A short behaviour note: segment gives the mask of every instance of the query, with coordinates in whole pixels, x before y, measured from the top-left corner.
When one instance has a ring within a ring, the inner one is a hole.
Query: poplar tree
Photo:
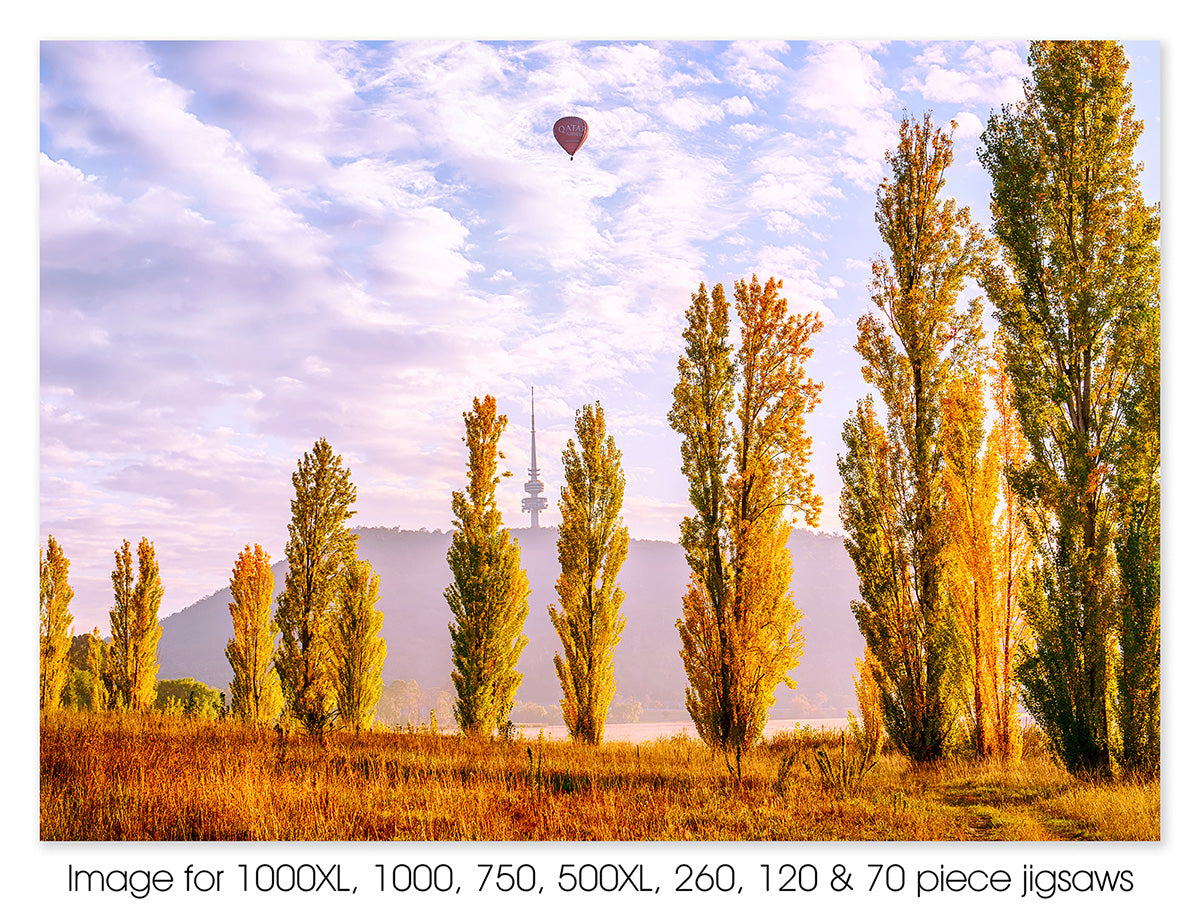
[[[45,552],[39,548],[40,663],[39,698],[41,711],[52,712],[59,707],[64,689],[71,674],[69,655],[73,634],[73,617],[69,612],[69,605],[73,597],[73,591],[68,582],[69,562],[56,540],[50,534]]]
[[[1120,576],[1118,602],[1122,613],[1119,629],[1120,668],[1118,672],[1119,726],[1121,734],[1121,764],[1126,770],[1155,775],[1160,771],[1160,546],[1161,528],[1159,467],[1161,451],[1159,428],[1159,329],[1157,311],[1145,323],[1141,362],[1133,370],[1134,381],[1125,403],[1131,430],[1122,443],[1117,465],[1115,489],[1120,510],[1115,549]]]
[[[869,647],[865,648],[863,657],[855,659],[855,674],[853,681],[861,722],[854,718],[853,713],[848,713],[851,731],[867,754],[873,757],[882,751],[885,732],[884,728],[878,687],[874,674]]]
[[[566,726],[573,739],[590,744],[600,744],[614,690],[614,651],[626,624],[620,610],[625,594],[615,581],[628,553],[629,534],[620,517],[625,482],[615,441],[606,431],[603,408],[597,403],[577,411],[575,426],[579,443],[569,440],[563,455],[565,485],[561,490],[559,508],[562,518],[557,546],[561,572],[556,584],[560,607],[549,606],[550,617],[563,647],[563,655],[555,654],[554,663],[563,693],[561,705]]]
[[[809,338],[822,328],[817,314],[791,315],[774,277],[763,286],[756,277],[735,283],[735,301],[741,336],[736,352],[729,339],[729,304],[719,283],[710,296],[702,284],[688,311],[670,424],[682,436],[681,453],[694,514],[681,522],[681,541],[692,574],[677,625],[683,644],[681,655],[687,675],[686,706],[702,740],[736,756],[760,735],[779,684],[795,685],[788,674],[804,652],[799,612],[790,593],[791,559],[787,546],[792,515],[802,513],[810,526],[819,521],[821,502],[807,468],[812,448],[804,418],[818,403],[821,386],[805,375]]]
[[[1029,565],[1029,545],[1015,494],[1010,487],[1005,470],[1019,466],[1028,452],[1011,404],[1012,386],[997,348],[990,349],[985,363],[972,359],[951,380],[943,398],[945,464],[943,478],[947,527],[947,570],[951,594],[968,647],[971,683],[968,703],[976,755],[1013,759],[1020,756],[1021,737],[1015,677],[1016,656],[1026,637],[1018,601],[1020,585]],[[989,428],[985,420],[989,414],[995,420]]]
[[[111,575],[114,592],[114,603],[110,610],[110,639],[104,671],[110,676],[112,687],[110,705],[116,709],[129,708],[131,701],[129,686],[130,680],[128,672],[130,659],[136,656],[136,628],[132,611],[133,581],[133,569],[132,554],[129,542],[124,540],[121,548],[115,552],[115,568]]]
[[[330,642],[339,719],[342,725],[352,727],[356,734],[371,727],[383,689],[382,672],[386,656],[386,643],[380,636],[384,616],[379,607],[379,577],[366,560],[350,557],[344,563]]]
[[[323,437],[302,457],[292,478],[295,495],[291,503],[291,518],[286,554],[288,568],[283,591],[278,598],[275,620],[282,638],[276,656],[276,667],[283,691],[287,714],[296,719],[310,734],[322,737],[334,721],[334,685],[330,645],[330,635],[343,560],[355,554],[357,538],[346,527],[357,493],[340,455],[336,455]]]
[[[101,636],[97,626],[87,635],[87,668],[91,685],[90,699],[92,711],[105,711],[114,704],[113,681],[108,659],[111,646]]]
[[[274,595],[274,579],[268,554],[257,543],[252,550],[248,544],[239,554],[233,568],[230,584],[233,601],[228,604],[233,626],[233,638],[227,643],[226,656],[234,673],[234,679],[230,685],[232,714],[245,721],[257,724],[272,724],[278,717],[284,705],[279,677],[274,667],[275,643],[279,630],[272,618]]]
[[[847,452],[837,460],[843,483],[840,512],[847,535],[846,546],[859,576],[861,600],[851,605],[871,655],[870,662],[879,690],[884,723],[891,741],[915,762],[938,760],[961,712],[966,651],[947,581],[947,540],[942,402],[949,381],[977,351],[982,335],[980,303],[957,305],[967,279],[987,252],[982,232],[971,222],[969,211],[940,196],[953,155],[951,136],[933,126],[928,114],[920,124],[906,118],[901,125],[898,147],[886,156],[892,174],[877,191],[876,222],[888,254],[874,259],[871,295],[876,310],[859,318],[856,349],[863,359],[863,377],[881,399],[885,418],[879,420],[871,394],[859,403],[842,430]]]
[[[991,379],[992,408],[995,420],[989,435],[989,448],[993,447],[1000,467],[998,510],[993,549],[997,580],[996,593],[997,638],[999,643],[998,672],[995,688],[996,735],[999,754],[1006,759],[1018,759],[1022,750],[1022,729],[1018,712],[1019,692],[1016,670],[1018,659],[1028,640],[1028,630],[1020,605],[1021,586],[1027,576],[1032,558],[1032,546],[1023,517],[1020,500],[1012,486],[1008,473],[1023,466],[1028,456],[1028,445],[1021,432],[1014,405],[1012,382],[1004,368],[1002,339],[998,338],[988,372]]]
[[[465,492],[455,491],[451,497],[455,526],[447,558],[454,582],[443,592],[454,618],[448,625],[451,637],[452,678],[457,694],[454,711],[460,730],[469,734],[489,733],[506,727],[522,675],[516,668],[527,641],[522,629],[528,613],[529,583],[520,565],[520,546],[503,525],[496,501],[496,488],[499,482],[498,460],[504,458],[497,445],[507,425],[507,416],[497,415],[495,398],[489,395],[474,399],[472,412],[463,414],[466,431],[468,485]]]
[[[153,704],[156,696],[157,650],[162,630],[158,617],[163,591],[153,544],[143,537],[138,544],[137,578],[134,580],[132,554],[128,540],[114,553],[116,566],[112,574],[114,604],[110,611],[111,641],[108,650],[107,668],[113,684],[113,702],[117,707],[137,711],[147,711]]]
[[[1038,41],[1031,45],[1024,100],[993,115],[982,137],[980,159],[992,179],[993,229],[1003,251],[1004,263],[984,283],[1006,337],[1005,359],[1030,457],[1010,478],[1026,509],[1037,554],[1036,580],[1026,592],[1026,614],[1036,646],[1019,666],[1025,704],[1068,769],[1076,775],[1112,774],[1122,750],[1121,724],[1127,725],[1136,768],[1157,768],[1157,754],[1150,736],[1157,721],[1158,651],[1158,410],[1159,208],[1144,203],[1133,153],[1143,125],[1135,119],[1125,55],[1119,44],[1109,41]]]
[[[1000,677],[1000,646],[997,633],[995,533],[999,495],[999,461],[996,440],[987,436],[985,391],[986,377],[981,360],[971,359],[951,377],[942,398],[944,467],[942,476],[947,532],[947,585],[968,649],[970,688],[967,704],[976,756],[985,757],[998,753],[997,688]]]

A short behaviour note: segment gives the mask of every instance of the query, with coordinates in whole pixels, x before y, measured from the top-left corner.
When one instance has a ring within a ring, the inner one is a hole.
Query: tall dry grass
[[[886,752],[853,793],[835,793],[802,763],[815,763],[818,748],[837,761],[840,735],[807,731],[774,739],[743,756],[740,779],[722,756],[683,736],[639,744],[611,742],[592,749],[565,741],[477,739],[417,732],[374,731],[330,736],[324,745],[302,734],[284,738],[238,724],[163,717],[62,712],[42,720],[41,733],[41,835],[43,839],[104,840],[953,840],[957,839],[1158,838],[1158,785],[1137,785],[1140,805],[1107,822],[1105,797],[1130,797],[1130,786],[1092,787],[1075,782],[1042,753],[1015,764],[961,762],[915,771],[904,758]]]

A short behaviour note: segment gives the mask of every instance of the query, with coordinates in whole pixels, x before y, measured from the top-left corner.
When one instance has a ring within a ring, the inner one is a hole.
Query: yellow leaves
[[[728,345],[727,307],[719,284],[710,302],[703,287],[693,298],[670,423],[684,437],[681,449],[695,515],[681,524],[681,541],[693,572],[678,625],[683,644],[681,655],[689,680],[686,703],[702,739],[727,750],[740,749],[759,735],[779,683],[785,682],[803,651],[798,611],[789,592],[791,565],[786,543],[790,530],[783,514],[802,515],[814,527],[820,519],[821,501],[808,470],[812,441],[805,428],[805,417],[820,401],[821,385],[805,375],[805,364],[812,354],[810,340],[822,327],[817,314],[790,315],[780,282],[771,277],[764,285],[754,278],[735,282],[735,300],[741,338],[736,353]]]
[[[953,155],[952,140],[926,115],[922,123],[904,119],[896,148],[887,154],[891,175],[877,190],[876,220],[887,254],[874,259],[870,289],[877,312],[859,318],[856,349],[863,359],[863,379],[877,391],[885,416],[877,420],[872,399],[863,400],[842,430],[848,453],[837,461],[843,480],[840,514],[848,535],[847,546],[859,576],[861,601],[853,606],[878,678],[889,733],[901,749],[918,761],[936,759],[943,753],[943,740],[956,718],[960,688],[961,633],[953,610],[971,602],[975,573],[989,564],[990,545],[983,534],[994,500],[995,458],[981,462],[984,407],[977,352],[981,334],[981,304],[957,305],[969,275],[988,262],[989,248],[981,229],[971,221],[969,211],[940,196]]]
[[[379,578],[367,561],[349,557],[343,566],[330,638],[332,666],[340,722],[358,732],[371,726],[382,691],[382,671],[386,655],[386,643],[379,635],[383,622],[383,614],[379,607]]]
[[[274,594],[274,579],[269,556],[257,543],[252,550],[248,544],[239,554],[233,568],[230,585],[233,602],[228,604],[233,624],[233,638],[227,643],[226,656],[235,675],[231,685],[231,709],[234,716],[255,723],[273,723],[280,713],[283,703],[279,677],[274,668],[274,645],[278,630],[271,619]]]
[[[287,548],[288,570],[283,591],[278,599],[275,619],[282,639],[275,659],[289,714],[297,718],[309,732],[319,737],[331,726],[333,705],[327,638],[338,590],[337,576],[345,559],[354,556],[358,538],[345,525],[353,513],[356,491],[348,471],[323,437],[299,461],[293,477],[294,495]]]
[[[960,624],[969,641],[971,666],[971,709],[977,754],[1013,756],[1019,753],[1019,725],[1017,721],[1015,679],[1016,649],[1025,635],[1014,595],[1030,558],[1029,543],[1004,469],[1020,464],[1028,449],[1016,423],[1011,400],[1012,385],[995,348],[985,374],[975,373],[952,380],[943,402],[946,460],[943,477],[946,506],[947,535],[946,554],[949,587]],[[989,384],[995,421],[984,439],[985,379]]]
[[[114,589],[114,604],[110,612],[112,642],[107,663],[108,671],[113,683],[115,705],[146,711],[154,702],[157,670],[157,647],[161,632],[158,616],[163,591],[153,545],[148,539],[142,538],[138,546],[138,575],[134,581],[132,556],[128,539],[115,554],[116,567],[112,574]]]
[[[271,568],[270,557],[258,543],[252,548],[247,544],[239,554],[234,564],[230,585],[233,601],[228,604],[233,619],[235,634],[250,634],[254,629],[270,627],[269,616],[274,590],[274,576]],[[261,621],[265,613],[267,620]]]
[[[862,724],[857,724],[851,715],[851,730],[862,748],[872,756],[876,755],[882,750],[884,738],[884,729],[879,687],[877,683],[876,667],[868,645],[864,650],[863,657],[855,660],[856,675],[853,681]]]
[[[805,376],[804,365],[813,353],[809,341],[823,326],[815,311],[799,317],[788,313],[786,299],[779,296],[782,284],[771,277],[763,287],[754,276],[749,284],[740,279],[735,285],[735,299],[742,330],[736,363],[740,388],[736,396],[737,418],[734,441],[737,454],[730,482],[737,494],[731,497],[743,518],[751,520],[775,504],[786,504],[812,527],[819,523],[822,501],[807,470],[811,452],[811,438],[806,432],[805,418],[819,402],[822,385]]]
[[[508,530],[504,529],[495,500],[499,439],[507,424],[507,416],[497,415],[495,398],[474,399],[472,412],[463,414],[466,431],[468,486],[466,493],[454,492],[451,500],[456,524],[447,558],[454,582],[444,592],[454,618],[449,627],[451,638],[452,678],[458,695],[454,713],[461,729],[470,733],[487,732],[504,726],[523,675],[515,667],[527,642],[522,630],[528,611],[529,582],[520,565],[520,549]]]
[[[483,513],[495,505],[495,489],[500,477],[497,473],[498,461],[503,455],[498,448],[498,442],[507,425],[507,416],[497,414],[497,405],[494,397],[488,393],[482,400],[475,396],[472,412],[463,414],[466,433],[462,439],[468,448],[467,470],[469,483],[468,496],[473,507],[482,509]]]
[[[587,743],[600,743],[613,693],[613,653],[626,623],[619,611],[625,596],[615,581],[628,551],[628,531],[620,519],[625,481],[614,439],[606,433],[603,410],[597,402],[576,412],[576,434],[580,444],[571,439],[563,453],[564,485],[559,505],[562,521],[557,545],[561,571],[556,585],[561,612],[551,606],[548,611],[563,648],[563,656],[555,655],[555,666],[563,692],[562,706],[564,719],[572,738]]]
[[[43,711],[53,711],[59,707],[62,693],[70,674],[69,656],[73,618],[68,611],[74,593],[68,582],[69,562],[56,540],[50,534],[45,552],[39,548],[39,605],[40,609],[39,696],[40,706]]]

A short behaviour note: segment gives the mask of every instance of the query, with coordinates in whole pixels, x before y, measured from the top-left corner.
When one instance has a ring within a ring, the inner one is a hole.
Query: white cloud
[[[830,202],[843,198],[843,193],[833,182],[829,162],[823,162],[816,156],[777,151],[768,153],[754,161],[753,166],[760,174],[749,190],[748,201],[754,208],[768,212],[774,212],[791,218],[791,233],[799,228],[799,219],[827,213]]]
[[[788,301],[790,310],[795,313],[817,312],[825,322],[833,318],[832,311],[825,306],[825,301],[837,299],[837,291],[830,283],[821,281],[818,276],[819,258],[809,248],[799,245],[786,246],[766,246],[759,251],[759,260],[753,270],[761,282],[772,276],[783,282],[782,292]]]
[[[862,302],[867,260],[878,246],[870,214],[884,150],[894,141],[899,84],[953,70],[998,93],[1013,70],[1009,43],[923,46],[905,76],[882,46],[838,43],[494,43],[429,41],[377,46],[303,42],[47,43],[42,46],[41,269],[42,525],[68,545],[82,621],[107,609],[112,548],[144,534],[156,540],[174,608],[223,584],[238,548],[257,540],[279,557],[286,534],[289,477],[297,458],[321,435],[352,460],[362,523],[434,528],[449,524],[448,494],[462,482],[461,416],[473,396],[492,391],[512,418],[509,467],[521,471],[529,386],[539,387],[539,444],[549,480],[577,406],[601,398],[637,480],[627,495],[629,523],[673,539],[682,507],[677,445],[665,427],[684,311],[696,287],[758,274],[782,276],[792,307],[851,313]],[[564,113],[586,117],[592,134],[573,162],[555,144],[549,128]],[[960,138],[977,130],[978,102],[957,104]],[[838,359],[850,348],[831,320],[821,346]],[[834,415],[852,394],[838,391],[822,407]]]
[[[721,104],[704,102],[691,98],[684,97],[676,99],[661,107],[662,116],[667,123],[691,132],[697,130],[708,124],[719,122],[725,117],[725,108]]]
[[[730,49],[721,56],[726,75],[734,85],[743,88],[755,95],[762,96],[771,93],[783,83],[787,67],[778,58],[789,50],[788,43],[781,41],[751,42],[734,42]]]
[[[1019,42],[978,42],[955,46],[939,45],[917,57],[914,62],[914,71],[905,82],[904,90],[918,92],[932,102],[997,106],[1020,98],[1022,91],[1021,81],[1028,73]]]
[[[966,111],[960,111],[953,119],[956,123],[955,140],[960,141],[980,137],[984,129],[984,125],[979,116],[972,112]]]
[[[896,100],[895,92],[884,83],[882,68],[866,47],[853,43],[828,41],[814,46],[797,78],[797,88],[793,96],[794,105],[801,111],[833,128],[843,155],[838,165],[839,172],[858,187],[872,187],[882,175],[883,154],[896,135],[897,124],[891,112]]]
[[[743,95],[724,99],[721,104],[724,110],[730,114],[739,117],[749,117],[754,111],[754,105],[748,98]]]
[[[411,310],[414,303],[424,308],[411,319],[425,318],[426,309],[444,309],[446,302],[462,292],[471,275],[479,267],[464,255],[470,231],[459,219],[442,209],[427,205],[408,209],[390,217],[380,241],[369,249],[368,275],[379,294],[394,304],[402,316]]]

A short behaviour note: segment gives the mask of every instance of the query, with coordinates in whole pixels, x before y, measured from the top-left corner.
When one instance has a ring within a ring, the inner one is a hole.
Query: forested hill
[[[781,685],[772,718],[842,717],[854,707],[853,660],[862,653],[862,641],[849,607],[857,595],[857,579],[840,537],[797,530],[789,541],[794,561],[793,591],[804,616],[805,654],[794,673],[795,691]],[[451,687],[449,612],[443,593],[451,578],[446,559],[450,533],[369,528],[359,530],[359,552],[379,573],[387,655],[383,681],[412,680],[427,688]],[[641,702],[644,720],[683,720],[685,676],[679,654],[680,640],[675,626],[688,573],[679,544],[631,539],[628,558],[618,578],[627,595],[623,608],[628,623],[614,657],[617,699]],[[531,585],[530,612],[524,629],[529,641],[519,665],[524,677],[517,700],[550,708],[558,704],[561,695],[552,660],[559,647],[546,607],[557,600],[554,587],[558,572],[555,528],[514,530]],[[190,677],[224,690],[233,676],[223,652],[232,632],[228,586],[162,621],[159,679]],[[277,592],[282,588],[285,567],[283,561],[274,566]]]

